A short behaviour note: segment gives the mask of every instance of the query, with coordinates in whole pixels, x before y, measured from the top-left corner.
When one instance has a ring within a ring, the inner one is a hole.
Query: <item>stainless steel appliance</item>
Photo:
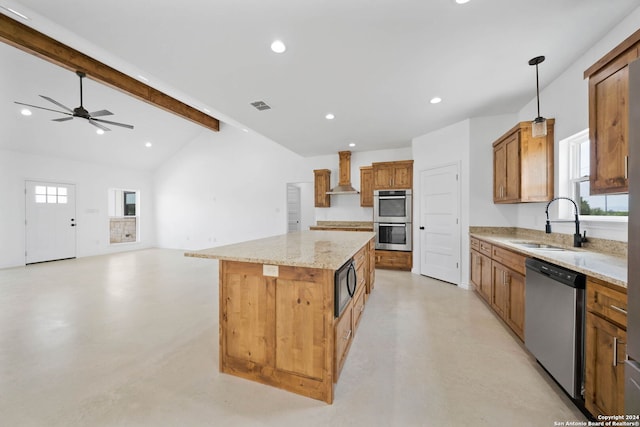
[[[628,359],[625,363],[625,412],[629,415],[640,415],[640,266],[637,262],[640,258],[640,61],[636,60],[629,65],[629,147],[628,170],[629,194],[628,243],[628,280],[627,295],[628,299],[627,308],[627,353]]]
[[[353,259],[351,259],[335,272],[334,281],[334,314],[336,318],[339,317],[342,312],[356,292],[357,282],[357,275]]]
[[[411,190],[374,190],[374,222],[399,223],[408,223],[412,222],[411,216],[412,204],[412,194]]]
[[[584,374],[584,329],[585,307],[585,288],[586,276],[537,259],[528,258],[526,264],[525,341],[525,345],[543,367],[574,400],[582,400],[582,390]]]
[[[412,251],[411,227],[411,223],[382,223],[374,222],[374,231],[376,234],[376,241],[375,248],[383,250]]]

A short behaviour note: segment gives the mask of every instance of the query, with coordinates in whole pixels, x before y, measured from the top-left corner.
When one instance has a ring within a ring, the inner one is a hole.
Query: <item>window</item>
[[[114,189],[109,189],[108,194],[109,234],[109,240],[111,244],[134,243],[139,241],[139,235],[140,195],[138,191],[134,190]]]
[[[592,219],[603,219],[615,217],[628,217],[628,194],[596,195],[590,195],[590,184],[589,180],[590,166],[590,145],[588,129],[560,142],[560,158],[561,162],[560,179],[561,184],[560,193],[575,200],[579,208],[581,217],[588,217]],[[560,212],[563,217],[571,216],[573,212]],[[562,183],[565,179],[568,184],[563,188]],[[566,156],[565,161],[561,158]],[[562,165],[565,170],[563,174]]]
[[[35,193],[35,203],[62,204],[66,204],[68,199],[67,187],[46,186],[42,185],[36,185],[34,193]]]
[[[124,216],[136,216],[136,192],[127,191],[123,191],[124,201]]]

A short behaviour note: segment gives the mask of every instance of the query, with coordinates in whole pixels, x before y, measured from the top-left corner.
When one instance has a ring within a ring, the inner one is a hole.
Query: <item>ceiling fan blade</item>
[[[98,111],[89,113],[90,116],[93,117],[98,117],[110,115],[112,115],[114,114],[107,110],[100,110]]]
[[[98,123],[96,123],[96,119],[92,119],[90,118],[89,117],[88,122],[94,126],[95,126],[104,131],[109,131],[112,130]]]
[[[25,103],[14,101],[14,103],[21,105],[27,106],[44,110],[55,112],[72,116],[72,114],[65,112],[57,110],[55,110],[47,108]]]
[[[75,117],[71,116],[69,117],[65,117],[57,119],[52,119],[52,121],[62,122],[65,121],[71,120]]]
[[[39,96],[48,101],[68,111],[72,113],[74,112],[73,110],[47,96],[39,95]]]
[[[109,124],[127,128],[132,129],[134,129],[134,126],[126,124],[115,122],[99,119],[95,119],[91,118],[90,120]]]

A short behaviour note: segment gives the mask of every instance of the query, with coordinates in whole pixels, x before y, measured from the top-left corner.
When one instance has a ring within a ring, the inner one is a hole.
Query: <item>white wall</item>
[[[151,247],[155,245],[155,224],[151,174],[147,172],[121,169],[94,164],[34,155],[4,150],[0,150],[0,268],[25,265],[25,194],[25,180],[36,180],[76,184],[77,249],[76,253],[78,257]],[[140,242],[116,245],[109,245],[108,215],[108,188],[129,188],[139,190],[141,195]]]
[[[373,209],[369,207],[360,207],[360,195],[348,194],[344,195],[331,195],[331,208],[315,208],[315,221],[372,221],[373,215]],[[351,161],[351,183],[356,190],[360,191],[360,166],[370,166],[375,162],[409,160],[413,159],[411,147],[399,149],[381,150],[358,152],[352,152]],[[312,174],[314,169],[331,169],[331,189],[338,184],[339,176],[339,156],[335,154],[305,158],[305,167]]]
[[[546,86],[544,82],[544,63],[539,66],[541,84],[546,87],[540,92],[540,105],[541,113],[544,117],[556,119],[554,131],[555,137],[556,191],[558,187],[558,142],[589,127],[588,118],[588,80],[583,78],[584,71],[633,33],[640,28],[640,8],[638,8],[590,49],[578,58],[563,74]],[[590,236],[623,241],[627,240],[627,223],[583,222],[582,227]],[[544,212],[546,204],[519,204],[516,225],[520,227],[544,230],[545,217]],[[517,113],[519,121],[532,120],[537,114],[536,99],[534,98]],[[573,235],[574,229],[573,224],[554,224],[554,231]],[[557,203],[549,209],[553,219],[557,214]],[[555,58],[547,58],[546,61],[553,61]]]
[[[458,164],[460,184],[460,227],[461,231],[460,264],[460,280],[457,284],[465,288],[469,288],[469,260],[466,255],[469,251],[468,229],[470,225],[501,226],[513,226],[516,216],[516,208],[512,206],[505,209],[493,204],[493,168],[492,142],[513,126],[515,115],[500,115],[502,116],[480,117],[466,120],[413,139],[412,144],[414,163],[414,234],[413,273],[420,273],[420,253],[421,247],[419,226],[420,204],[420,173],[425,170],[449,164]]]
[[[155,196],[157,219],[157,241],[159,246],[164,248],[199,249],[286,233],[287,225],[286,196],[287,183],[313,180],[312,171],[303,168],[302,157],[259,135],[244,132],[232,126],[224,125],[218,133],[204,131],[155,171]]]

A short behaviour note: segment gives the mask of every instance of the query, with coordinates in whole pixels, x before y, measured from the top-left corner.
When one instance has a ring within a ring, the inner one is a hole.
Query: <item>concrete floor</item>
[[[377,270],[376,288],[369,301],[336,390],[334,405],[218,373],[218,332],[217,261],[183,257],[180,251],[154,249],[0,270],[0,425],[5,426],[379,426],[553,426],[555,421],[586,420],[475,293],[411,273]]]

